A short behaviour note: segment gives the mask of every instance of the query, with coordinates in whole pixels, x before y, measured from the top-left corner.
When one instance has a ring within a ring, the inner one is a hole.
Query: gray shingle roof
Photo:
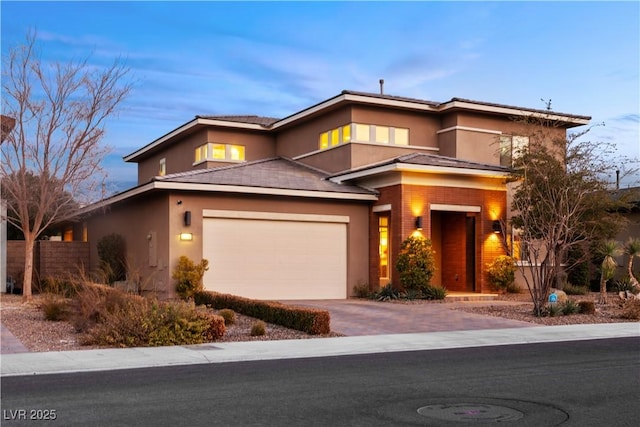
[[[395,158],[391,161],[394,163],[401,163],[421,165],[443,167],[480,170],[502,172],[509,172],[511,169],[501,166],[495,165],[491,165],[463,160],[444,156],[421,153],[412,153]]]
[[[274,123],[281,119],[276,118],[259,116],[255,115],[197,115],[196,118],[200,118],[213,120],[217,120],[240,123],[256,124],[262,126],[266,127],[270,127]]]
[[[253,187],[280,189],[357,194],[373,195],[377,192],[353,185],[341,185],[328,180],[328,174],[324,172],[285,158],[271,158],[262,160],[224,167],[178,173],[155,178],[156,181],[183,183],[206,184]]]

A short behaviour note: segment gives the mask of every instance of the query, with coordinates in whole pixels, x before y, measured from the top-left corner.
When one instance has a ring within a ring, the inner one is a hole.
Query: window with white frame
[[[352,123],[320,133],[319,137],[318,146],[321,151],[335,146],[352,142],[369,143],[406,146],[409,145],[409,129],[378,125],[355,123]]]
[[[161,158],[159,161],[159,169],[158,174],[159,176],[163,176],[166,175],[166,158]]]
[[[208,143],[200,146],[195,149],[195,154],[194,159],[195,163],[198,163],[206,161],[245,161],[245,146],[232,144]]]

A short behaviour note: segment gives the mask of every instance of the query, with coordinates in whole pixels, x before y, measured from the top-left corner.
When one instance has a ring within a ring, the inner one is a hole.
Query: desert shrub
[[[65,298],[72,298],[77,292],[79,285],[77,281],[70,279],[64,279],[52,277],[48,277],[39,281],[35,290],[41,294],[47,294],[56,295]]]
[[[209,306],[215,309],[228,308],[236,312],[268,322],[314,335],[330,333],[330,315],[328,311],[313,308],[289,306],[278,302],[257,300],[226,294],[208,291],[200,291],[194,293],[193,297],[196,304]]]
[[[69,313],[69,301],[55,294],[46,294],[41,303],[40,306],[44,314],[46,320],[51,321],[58,321],[67,320]]]
[[[638,290],[637,288],[632,282],[629,277],[625,277],[625,278],[616,281],[613,285],[612,290],[616,292],[630,292],[634,294],[638,294]]]
[[[400,295],[399,291],[393,287],[392,283],[388,283],[386,286],[382,287],[379,291],[375,293],[375,299],[378,301],[386,301],[395,300],[399,299]]]
[[[576,314],[580,312],[580,308],[578,304],[574,301],[570,299],[567,299],[561,306],[561,310],[564,315],[567,315]]]
[[[587,295],[589,292],[589,288],[586,286],[577,286],[570,284],[572,283],[568,283],[563,286],[563,291],[568,295]]]
[[[433,248],[432,250],[431,240],[420,236],[410,236],[402,242],[396,265],[399,275],[400,283],[405,290],[411,289],[422,290],[428,286],[433,275],[436,269]]]
[[[547,314],[551,317],[556,317],[562,314],[562,305],[557,303],[555,303],[547,305],[546,310],[546,314]]]
[[[353,287],[353,292],[355,297],[360,298],[368,298],[371,294],[371,292],[369,288],[369,285],[365,283],[359,283]]]
[[[593,301],[579,301],[578,304],[579,309],[579,313],[584,314],[595,314],[596,309],[595,304]]]
[[[234,311],[230,309],[221,309],[217,314],[223,318],[225,322],[225,325],[231,325],[235,323],[236,321],[236,315]]]
[[[86,286],[74,299],[73,324],[79,332],[85,332],[81,342],[89,344],[123,347],[196,344],[217,339],[223,336],[225,331],[224,318],[204,309],[197,308],[193,302],[174,301],[170,302],[160,302],[125,293],[117,289],[103,286]]]
[[[632,320],[640,320],[640,299],[631,299],[626,301],[625,301],[623,305],[623,309],[621,315],[622,318]]]
[[[261,320],[256,320],[252,325],[250,333],[251,336],[264,336],[266,333],[266,326],[265,322]]]
[[[193,297],[193,293],[204,290],[202,281],[204,274],[208,269],[208,260],[203,259],[196,265],[192,260],[185,256],[181,256],[176,267],[173,272],[172,277],[176,281],[176,291],[181,298],[186,299]]]
[[[515,261],[511,256],[502,255],[497,257],[494,261],[486,265],[488,277],[490,282],[495,289],[501,292],[505,292],[510,286],[511,288],[515,281],[515,274],[517,267]]]
[[[98,256],[100,260],[100,269],[104,276],[106,283],[112,284],[116,281],[121,281],[126,279],[126,243],[124,237],[116,233],[112,233],[103,237],[98,241],[97,246]]]
[[[418,290],[412,289],[408,289],[400,296],[405,299],[410,301],[422,298],[423,294]]]
[[[426,288],[422,290],[422,294],[424,299],[433,300],[440,300],[445,299],[447,292],[445,287],[431,285],[426,287]]]

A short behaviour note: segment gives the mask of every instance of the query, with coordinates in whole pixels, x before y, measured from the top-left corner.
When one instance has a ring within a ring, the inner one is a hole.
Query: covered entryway
[[[467,292],[476,292],[476,266],[477,260],[476,217],[481,208],[475,206],[431,205],[432,240],[436,254],[436,261],[437,269],[434,283],[439,283],[450,291]]]
[[[350,219],[346,216],[253,212],[219,211],[205,210],[203,221],[203,257],[209,260],[209,269],[204,278],[204,289],[258,299],[343,299],[347,297],[347,225]]]

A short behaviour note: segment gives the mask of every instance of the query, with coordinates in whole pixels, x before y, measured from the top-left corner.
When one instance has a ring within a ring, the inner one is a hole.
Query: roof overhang
[[[329,179],[341,185],[342,184],[352,180],[365,179],[377,175],[395,172],[412,172],[436,174],[460,175],[465,176],[486,178],[505,179],[510,176],[509,172],[496,171],[466,168],[426,165],[419,165],[407,163],[393,163],[360,170],[334,176]]]
[[[228,127],[247,130],[260,131],[264,131],[268,129],[258,124],[238,122],[220,120],[198,117],[193,120],[179,127],[138,150],[122,158],[127,162],[135,161],[136,158],[149,152],[171,139],[181,134],[202,126],[209,126]]]
[[[83,215],[99,209],[105,208],[116,203],[122,202],[137,196],[154,191],[162,190],[167,191],[187,191],[217,193],[229,193],[253,195],[285,196],[290,197],[325,199],[355,201],[375,201],[379,198],[373,194],[363,194],[320,191],[298,190],[275,188],[211,184],[173,182],[153,181],[116,195],[109,198],[80,209],[76,214]]]

